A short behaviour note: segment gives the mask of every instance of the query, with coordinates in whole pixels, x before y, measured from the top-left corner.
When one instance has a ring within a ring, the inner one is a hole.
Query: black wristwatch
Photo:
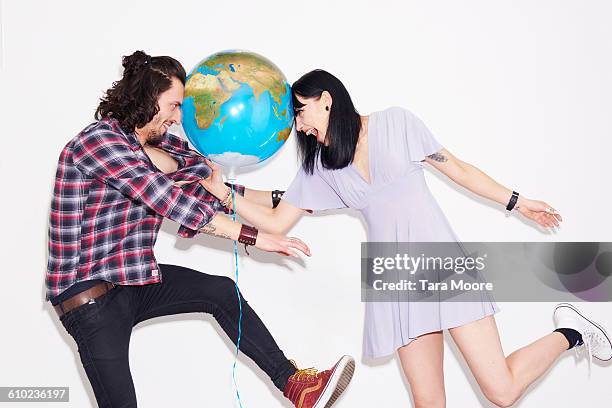
[[[511,211],[515,206],[517,202],[519,195],[519,193],[513,190],[512,195],[507,206],[506,205],[506,210]]]
[[[280,202],[281,198],[285,191],[277,190],[275,190],[271,192],[272,200],[272,208],[276,208]]]

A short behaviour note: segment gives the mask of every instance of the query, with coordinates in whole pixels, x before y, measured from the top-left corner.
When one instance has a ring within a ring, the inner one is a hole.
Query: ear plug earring
[[[328,111],[329,111],[329,106],[325,106],[325,110]]]

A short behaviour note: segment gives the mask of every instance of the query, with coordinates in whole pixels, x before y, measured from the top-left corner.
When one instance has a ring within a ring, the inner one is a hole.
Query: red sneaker
[[[331,407],[348,385],[353,375],[355,367],[355,360],[350,356],[344,355],[331,369],[318,373],[315,368],[300,369],[289,378],[283,393],[297,408],[327,408]],[[292,361],[293,365],[298,366]]]

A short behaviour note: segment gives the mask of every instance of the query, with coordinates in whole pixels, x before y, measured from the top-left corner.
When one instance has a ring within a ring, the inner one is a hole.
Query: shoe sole
[[[344,391],[350,382],[354,373],[355,367],[355,362],[353,358],[349,356],[343,356],[336,365],[324,390],[319,398],[312,408],[330,408]]]
[[[555,307],[554,312],[558,309],[563,307],[567,307],[574,311],[580,316],[593,325],[602,332],[605,337],[612,347],[612,342],[610,337],[604,328],[597,323],[589,319],[582,314],[576,307],[571,304],[567,303],[560,303]],[[612,360],[612,355],[607,359],[602,359],[593,355],[597,359],[601,361],[608,361]]]

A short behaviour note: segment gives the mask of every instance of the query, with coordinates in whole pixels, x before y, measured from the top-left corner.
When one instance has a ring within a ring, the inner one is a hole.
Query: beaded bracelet
[[[228,206],[231,200],[231,189],[229,189],[228,188],[227,193],[223,200],[220,201],[221,205],[225,207],[229,207]]]

